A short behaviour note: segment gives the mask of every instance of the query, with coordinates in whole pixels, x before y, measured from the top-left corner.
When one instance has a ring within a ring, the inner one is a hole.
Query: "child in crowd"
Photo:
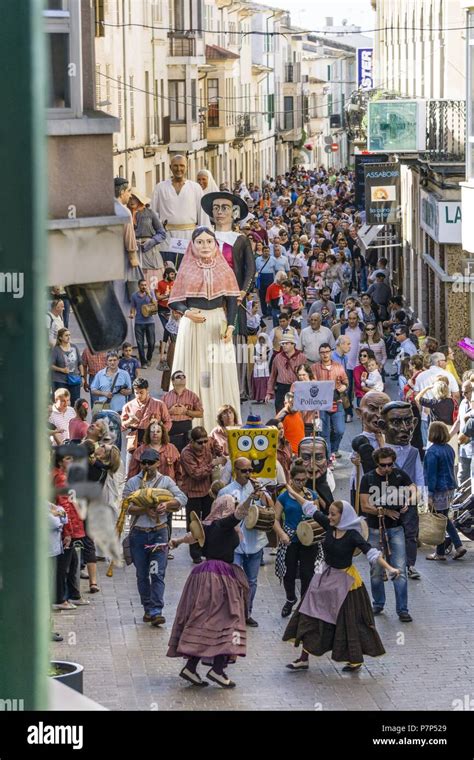
[[[367,362],[367,372],[363,372],[361,376],[361,384],[362,388],[365,392],[372,391],[384,392],[384,383],[377,363],[374,358],[369,358]]]
[[[270,374],[270,357],[272,349],[271,341],[266,333],[261,332],[258,336],[256,346],[255,344],[254,367],[252,377],[252,398],[255,403],[264,403],[267,392],[268,379]]]
[[[122,356],[119,361],[119,368],[127,371],[130,376],[132,384],[136,378],[137,374],[137,369],[141,367],[139,360],[133,356],[133,349],[132,345],[128,342],[124,342],[122,346]]]
[[[292,320],[290,324],[300,333],[302,325],[302,314],[304,307],[304,302],[302,297],[301,292],[299,287],[292,287],[290,293],[290,297],[288,305],[292,311]]]

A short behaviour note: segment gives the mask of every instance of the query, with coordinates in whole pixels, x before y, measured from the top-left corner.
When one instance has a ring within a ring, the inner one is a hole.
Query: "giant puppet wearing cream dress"
[[[201,200],[201,207],[211,220],[215,228],[215,233],[221,253],[236,277],[240,291],[239,302],[235,324],[234,340],[237,352],[237,364],[241,397],[248,398],[250,394],[248,370],[247,332],[246,296],[250,289],[255,275],[255,258],[248,237],[232,229],[234,223],[245,219],[249,212],[247,204],[239,196],[223,191],[205,193]]]
[[[208,431],[214,426],[219,408],[225,404],[233,405],[240,418],[240,396],[235,355],[232,340],[240,293],[240,289],[235,275],[220,251],[214,232],[205,227],[198,227],[194,231],[178,272],[169,302],[170,306],[183,314],[179,326],[172,371],[182,370],[186,376],[188,388],[199,396],[203,405],[204,425]]]

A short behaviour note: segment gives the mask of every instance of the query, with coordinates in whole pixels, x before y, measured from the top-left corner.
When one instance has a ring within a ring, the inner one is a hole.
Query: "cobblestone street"
[[[51,645],[55,659],[74,660],[84,665],[84,694],[112,710],[401,710],[452,710],[453,701],[473,695],[474,667],[469,653],[474,649],[474,592],[472,584],[474,551],[466,541],[469,551],[462,561],[441,563],[425,562],[428,547],[422,547],[417,564],[422,576],[420,581],[409,581],[409,608],[414,620],[412,624],[401,624],[396,616],[393,590],[388,588],[386,611],[375,620],[387,653],[381,659],[368,658],[359,674],[342,674],[343,663],[335,663],[327,656],[311,658],[309,672],[296,673],[286,670],[284,665],[294,659],[295,649],[281,641],[286,622],[279,615],[286,596],[274,573],[274,557],[265,549],[265,566],[260,569],[257,595],[253,613],[260,627],[248,630],[248,656],[229,668],[230,675],[237,683],[237,689],[225,691],[213,686],[198,691],[177,677],[183,661],[168,659],[165,655],[176,608],[185,580],[192,567],[187,547],[177,549],[167,568],[165,606],[166,625],[155,629],[142,622],[143,612],[136,587],[134,567],[115,569],[113,580],[105,577],[106,563],[98,563],[101,594],[89,596],[84,580],[84,595],[90,599],[90,606],[54,615],[55,629],[64,636],[64,643]],[[337,496],[347,497],[350,441],[361,429],[355,420],[347,427],[341,450],[347,452],[336,468]],[[368,562],[360,556],[355,562],[368,586]],[[270,407],[257,406],[253,408],[266,420],[271,414]],[[156,372],[147,370],[156,393]],[[182,532],[182,523],[176,522],[176,536]],[[208,670],[200,666],[202,675]]]

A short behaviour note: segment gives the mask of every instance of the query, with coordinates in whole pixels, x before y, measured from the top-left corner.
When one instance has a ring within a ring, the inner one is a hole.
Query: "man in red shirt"
[[[160,340],[160,358],[163,354],[163,344],[169,339],[169,334],[166,329],[166,325],[170,317],[169,299],[174,282],[176,278],[176,273],[175,269],[171,267],[167,267],[164,271],[164,278],[159,281],[155,289],[155,295],[158,305],[158,316],[161,322],[163,329],[163,337],[161,342]]]
[[[190,524],[190,513],[194,510],[203,521],[211,510],[212,500],[209,494],[211,484],[213,467],[226,462],[222,448],[215,439],[209,437],[205,427],[198,426],[193,428],[190,434],[190,442],[183,450],[181,454],[181,463],[183,475],[181,484],[181,489],[188,498],[186,506],[186,529],[189,530]],[[190,544],[190,554],[194,563],[198,564],[203,561],[199,544]]]
[[[181,370],[177,370],[171,376],[171,381],[174,389],[166,393],[162,398],[163,402],[167,407],[172,421],[172,426],[170,432],[170,442],[175,445],[180,453],[187,444],[189,439],[189,434],[192,428],[192,422],[194,418],[202,418],[203,414],[203,407],[198,395],[186,388],[186,377]]]
[[[329,343],[322,343],[319,349],[320,361],[311,366],[315,380],[324,381],[331,380],[335,380],[335,387],[332,411],[321,411],[320,416],[322,424],[322,435],[328,446],[328,450],[329,454],[333,454],[337,457],[340,443],[344,434],[345,426],[345,415],[341,397],[348,387],[348,378],[346,373],[342,364],[332,359],[332,350]]]
[[[280,341],[280,345],[281,351],[274,359],[268,383],[267,395],[264,402],[268,403],[275,397],[275,409],[277,414],[283,407],[285,395],[289,392],[293,383],[297,381],[297,369],[299,365],[303,364],[307,361],[305,354],[296,349],[297,338],[291,333],[284,333]]]
[[[278,317],[280,313],[280,297],[282,293],[281,282],[286,280],[287,278],[286,272],[280,271],[276,273],[274,282],[267,287],[265,300],[270,310],[273,321],[273,327],[278,327]]]

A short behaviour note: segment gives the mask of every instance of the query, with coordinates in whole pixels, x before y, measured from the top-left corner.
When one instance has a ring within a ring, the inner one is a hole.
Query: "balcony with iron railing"
[[[195,36],[190,36],[189,32],[178,31],[168,32],[169,44],[169,55],[172,57],[196,57],[196,40]]]
[[[426,138],[425,149],[420,152],[420,157],[431,162],[444,163],[465,163],[466,127],[466,105],[465,100],[434,99],[426,101],[426,121],[425,128]],[[345,109],[345,115],[347,135],[350,140],[363,146],[367,144],[367,104],[372,94],[357,91],[352,97]],[[387,95],[383,98],[387,100],[394,99]]]
[[[426,108],[426,148],[430,161],[458,163],[464,163],[465,159],[466,131],[466,102],[462,100],[428,100]]]
[[[261,114],[241,114],[236,117],[235,130],[236,138],[241,138],[249,136],[254,133],[259,131],[261,128]]]
[[[146,144],[151,147],[170,143],[170,116],[161,117],[154,115],[146,118]]]
[[[286,63],[285,66],[284,77],[285,75],[284,82],[287,83],[301,83],[301,63]]]

